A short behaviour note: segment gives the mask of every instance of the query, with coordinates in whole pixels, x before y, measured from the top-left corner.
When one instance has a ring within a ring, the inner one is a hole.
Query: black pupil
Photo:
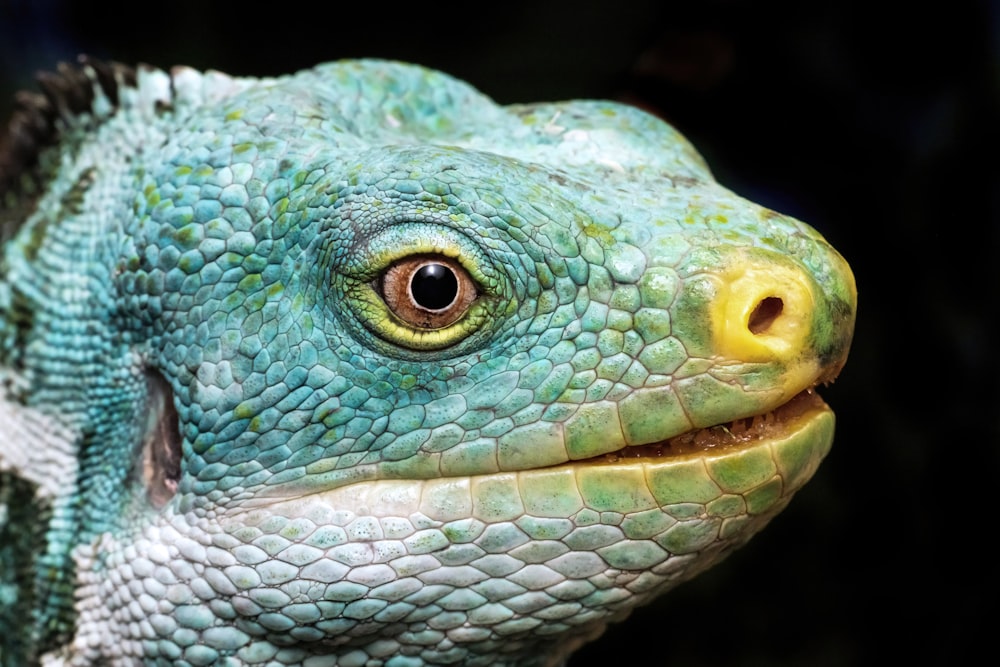
[[[453,271],[447,267],[440,264],[426,264],[418,269],[412,276],[410,287],[414,301],[418,306],[430,310],[436,310],[444,308],[451,304],[456,298],[458,290],[458,281]]]

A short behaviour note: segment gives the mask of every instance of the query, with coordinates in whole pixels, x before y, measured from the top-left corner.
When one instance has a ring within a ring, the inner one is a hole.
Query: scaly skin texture
[[[45,86],[54,135],[17,150],[13,128],[1,163],[0,360],[0,661],[5,665],[556,665],[614,620],[716,562],[766,524],[812,474],[832,442],[833,415],[810,388],[835,376],[847,357],[856,306],[853,278],[844,260],[811,227],[742,199],[715,183],[696,151],[670,126],[634,108],[608,102],[567,102],[499,107],[467,85],[439,73],[397,63],[362,61],[327,64],[276,80],[236,79],[184,69],[127,71],[87,62]],[[453,277],[457,288],[407,268],[423,262]]]

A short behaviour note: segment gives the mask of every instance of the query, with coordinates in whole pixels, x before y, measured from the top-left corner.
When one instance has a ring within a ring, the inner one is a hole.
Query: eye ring
[[[399,260],[385,271],[378,287],[381,296],[392,314],[409,326],[423,330],[442,329],[463,318],[478,295],[476,284],[463,266],[453,259],[439,255],[414,255]]]

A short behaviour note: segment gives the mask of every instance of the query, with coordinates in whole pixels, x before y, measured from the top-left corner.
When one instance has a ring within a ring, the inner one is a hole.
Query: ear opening
[[[145,430],[142,449],[143,463],[143,480],[150,504],[158,509],[166,505],[175,495],[180,477],[181,452],[181,437],[179,429],[179,418],[174,403],[172,389],[160,373],[151,370],[146,373],[148,398]]]

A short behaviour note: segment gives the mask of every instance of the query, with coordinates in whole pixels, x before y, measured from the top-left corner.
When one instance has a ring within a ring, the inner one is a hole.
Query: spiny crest
[[[65,128],[75,126],[85,119],[93,121],[103,106],[106,114],[119,105],[119,92],[122,88],[136,86],[136,69],[114,62],[107,63],[82,56],[77,66],[62,62],[55,72],[40,72],[36,78],[42,93],[23,91],[16,96],[16,106],[5,132],[0,135],[0,196],[37,186],[38,174],[34,173],[43,149],[58,143]]]
[[[0,131],[0,244],[11,237],[31,212],[35,200],[44,190],[59,167],[61,157],[75,154],[81,144],[93,138],[98,127],[122,110],[137,111],[139,116],[150,119],[170,113],[183,106],[197,106],[208,100],[226,96],[244,87],[248,82],[215,71],[201,72],[188,67],[175,67],[167,71],[143,64],[134,67],[81,56],[76,64],[61,63],[54,72],[42,72],[36,76],[41,92],[23,91],[16,96],[16,106],[5,131]]]

